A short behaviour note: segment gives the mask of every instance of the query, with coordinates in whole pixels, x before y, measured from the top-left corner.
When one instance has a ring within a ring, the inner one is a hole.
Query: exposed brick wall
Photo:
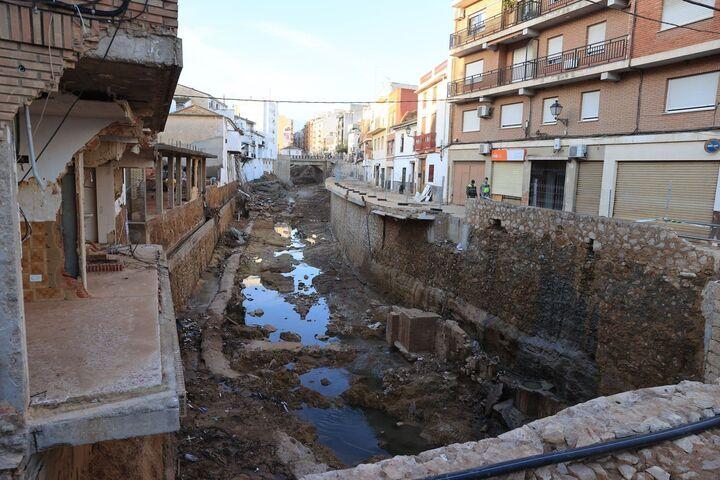
[[[39,301],[81,298],[87,296],[81,282],[65,273],[65,258],[59,222],[31,222],[32,235],[23,243],[21,264],[22,268],[24,301]],[[39,282],[30,282],[31,275],[39,275],[43,279]],[[25,236],[26,228],[24,223],[21,227],[21,235]]]
[[[661,30],[662,25],[654,21],[638,18],[634,34],[633,57],[639,57],[676,49],[710,41],[718,41],[718,36],[716,32],[720,31],[720,12],[716,12],[712,18],[694,23],[687,26],[699,30],[706,30],[710,32],[699,32],[682,28],[673,28]],[[637,14],[650,18],[657,19],[662,19],[663,0],[637,0]]]
[[[571,403],[611,393],[645,387],[675,383],[684,379],[703,378],[705,319],[701,308],[703,288],[716,276],[714,260],[666,229],[610,219],[484,202],[468,209],[471,233],[468,247],[460,254],[453,245],[427,243],[428,223],[385,219],[332,194],[331,213],[333,229],[348,258],[398,299],[417,307],[445,312],[474,334],[489,355],[499,355],[505,368],[535,379],[543,379],[555,385],[557,394]]]
[[[610,82],[595,80],[573,83],[537,90],[535,97],[508,96],[498,98],[493,105],[494,111],[490,119],[481,119],[480,132],[462,132],[462,116],[464,111],[474,110],[479,106],[478,102],[456,105],[453,109],[453,139],[459,139],[459,143],[487,142],[561,136],[566,128],[560,123],[553,125],[542,125],[543,99],[557,96],[564,108],[560,118],[569,119],[568,136],[591,136],[632,134],[717,128],[720,124],[720,116],[713,110],[670,114],[665,113],[668,79],[718,70],[718,57],[713,57],[685,62],[647,70],[643,73],[637,72],[622,73],[619,82]],[[522,128],[500,129],[501,105],[521,102],[525,103],[524,112],[525,118],[530,120],[527,136]],[[582,92],[600,90],[600,109],[598,121],[580,122]],[[717,94],[720,103],[720,87]]]
[[[223,186],[217,186],[207,187],[206,194],[205,194],[208,207],[215,209],[219,208],[225,205],[229,199],[236,195],[239,184],[238,182],[232,182]]]
[[[95,47],[101,32],[114,27],[106,21],[94,19],[86,15],[83,19],[87,34],[83,30],[83,24],[76,15],[39,4],[37,13],[29,3],[10,0],[1,0],[0,6],[0,37],[0,120],[11,120],[26,99],[34,99],[42,93],[56,91],[64,69],[73,67],[83,53]],[[124,22],[123,29],[149,31],[165,35],[177,35],[178,0],[148,0],[148,10],[130,22]],[[145,7],[145,0],[133,0],[126,15],[136,17]],[[102,0],[97,7],[109,9],[121,5],[121,0]]]

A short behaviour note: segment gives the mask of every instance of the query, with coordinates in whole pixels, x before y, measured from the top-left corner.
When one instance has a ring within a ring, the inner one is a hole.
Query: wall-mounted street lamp
[[[412,130],[410,126],[407,126],[405,130],[406,137],[411,138],[415,138],[412,134]]]
[[[560,101],[556,99],[554,103],[550,107],[550,111],[556,121],[557,121],[564,125],[565,129],[564,135],[567,135],[567,132],[569,121],[567,118],[559,118],[563,110],[563,106],[558,102]]]

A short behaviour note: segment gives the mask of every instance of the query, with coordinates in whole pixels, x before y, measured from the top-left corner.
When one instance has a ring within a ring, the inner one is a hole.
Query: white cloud
[[[284,40],[288,40],[290,45],[295,44],[307,48],[330,51],[333,50],[333,46],[321,38],[311,33],[295,29],[277,22],[259,21],[251,25],[253,27],[264,33]]]

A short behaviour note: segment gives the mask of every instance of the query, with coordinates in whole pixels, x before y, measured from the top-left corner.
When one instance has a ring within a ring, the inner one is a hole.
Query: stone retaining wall
[[[400,456],[374,464],[365,464],[352,469],[305,476],[302,480],[371,480],[418,479],[485,466],[520,458],[585,446],[644,433],[655,432],[712,417],[720,413],[720,386],[687,382],[678,385],[640,390],[597,399],[567,409],[554,416],[539,420],[495,438],[462,444],[457,444],[424,452],[416,456]],[[623,452],[573,463],[565,463],[494,478],[518,480],[599,480],[603,479],[634,480],[709,480],[718,478],[717,474],[720,469],[720,428],[643,449]]]
[[[182,245],[169,256],[168,261],[173,300],[176,309],[184,304],[192,293],[202,272],[206,269],[212,258],[213,252],[220,237],[228,228],[236,212],[236,203],[233,198],[221,208],[217,217],[209,220],[182,243]]]
[[[336,194],[331,195],[332,228],[347,257],[389,295],[409,305],[438,312],[457,321],[489,355],[500,357],[501,368],[523,377],[551,382],[560,399],[571,404],[606,394],[703,378],[707,354],[720,344],[706,339],[706,331],[720,331],[717,320],[710,329],[703,311],[703,290],[718,275],[714,256],[678,238],[674,233],[661,227],[484,201],[469,205],[467,220],[470,232],[466,249],[459,251],[455,243],[447,242],[449,220],[441,215],[435,222],[392,219],[374,214]],[[713,289],[704,304],[714,306],[716,295]]]

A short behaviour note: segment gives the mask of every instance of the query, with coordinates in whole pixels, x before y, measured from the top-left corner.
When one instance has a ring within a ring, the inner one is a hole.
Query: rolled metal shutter
[[[603,169],[603,162],[588,162],[579,164],[579,168],[575,210],[577,214],[598,215],[599,211]]]
[[[523,169],[524,164],[521,162],[493,162],[492,195],[500,195],[521,198],[522,194]]]
[[[712,221],[720,162],[619,162],[618,166],[614,210],[613,216],[621,219],[634,220],[666,217],[672,220],[709,223]],[[709,233],[709,229],[678,224],[668,224],[682,233],[705,236]]]

